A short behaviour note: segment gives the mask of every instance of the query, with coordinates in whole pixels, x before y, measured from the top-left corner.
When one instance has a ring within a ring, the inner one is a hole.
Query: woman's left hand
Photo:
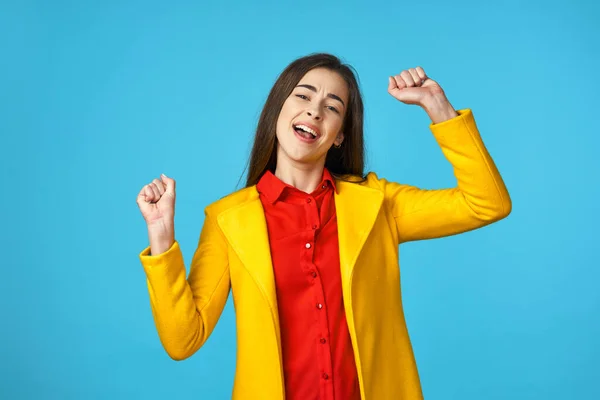
[[[417,67],[402,71],[399,75],[390,76],[388,80],[388,93],[398,100],[406,104],[412,104],[422,106],[435,124],[457,116],[458,115],[447,99],[443,90],[439,84],[427,76],[423,68]]]

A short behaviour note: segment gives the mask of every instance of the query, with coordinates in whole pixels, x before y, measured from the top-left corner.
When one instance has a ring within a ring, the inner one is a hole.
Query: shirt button
[[[329,377],[327,373],[323,373],[322,375],[323,379],[328,380]]]
[[[313,271],[311,274],[313,278],[316,278],[317,277],[317,273]]]
[[[312,228],[314,230],[318,229],[317,228],[317,225],[313,225]]]
[[[320,341],[320,343],[325,344],[326,343],[326,339],[325,338],[321,338]]]
[[[326,189],[326,187],[328,186],[324,185],[323,184],[322,189]]]
[[[309,249],[311,248],[311,244],[310,243],[306,243],[305,246],[308,250]]]
[[[307,198],[306,201],[307,203],[311,203],[312,200],[309,198]]]
[[[323,307],[324,306],[320,303],[319,303],[316,305],[318,309],[322,309]]]

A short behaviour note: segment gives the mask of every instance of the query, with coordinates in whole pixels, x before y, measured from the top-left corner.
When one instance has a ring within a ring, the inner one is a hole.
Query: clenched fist
[[[175,180],[168,177],[162,173],[161,179],[155,179],[150,183],[144,186],[139,193],[137,197],[137,203],[144,219],[148,225],[160,222],[167,223],[173,221],[175,209]]]
[[[388,78],[388,93],[398,100],[406,104],[411,104],[420,106],[427,112],[433,123],[437,124],[458,116],[458,114],[447,99],[444,91],[438,83],[430,78],[421,67],[407,69],[403,71],[399,74]]]

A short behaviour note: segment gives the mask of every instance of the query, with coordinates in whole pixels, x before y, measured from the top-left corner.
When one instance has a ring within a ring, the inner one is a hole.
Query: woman
[[[231,288],[236,312],[237,334],[237,363],[233,394],[234,399],[422,399],[422,392],[402,308],[397,246],[403,242],[447,236],[479,228],[506,217],[512,208],[509,194],[480,137],[470,109],[455,111],[439,85],[427,76],[422,68],[409,69],[389,78],[388,93],[403,103],[420,105],[432,120],[430,127],[446,158],[452,163],[458,183],[455,189],[425,190],[380,179],[373,173],[363,176],[363,107],[359,88],[352,70],[330,54],[315,54],[293,61],[282,73],[269,94],[258,124],[246,187],[206,207],[205,221],[187,279],[182,254],[174,235],[175,181],[163,175],[142,188],[136,200],[148,225],[150,246],[139,255],[146,273],[153,316],[163,346],[172,359],[181,360],[191,356],[206,342],[219,318]]]

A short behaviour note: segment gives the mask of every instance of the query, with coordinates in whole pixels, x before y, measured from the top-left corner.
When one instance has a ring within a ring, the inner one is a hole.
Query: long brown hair
[[[277,79],[269,94],[259,118],[249,162],[249,169],[247,178],[246,187],[257,184],[263,174],[268,170],[274,173],[277,161],[277,149],[276,126],[279,115],[284,103],[296,85],[307,72],[316,68],[325,68],[339,74],[347,82],[349,93],[349,103],[343,124],[344,140],[340,148],[333,147],[327,152],[325,166],[336,179],[347,180],[349,175],[364,181],[364,170],[363,104],[356,71],[349,65],[343,64],[339,58],[333,55],[325,53],[315,53],[295,60],[287,66]]]

